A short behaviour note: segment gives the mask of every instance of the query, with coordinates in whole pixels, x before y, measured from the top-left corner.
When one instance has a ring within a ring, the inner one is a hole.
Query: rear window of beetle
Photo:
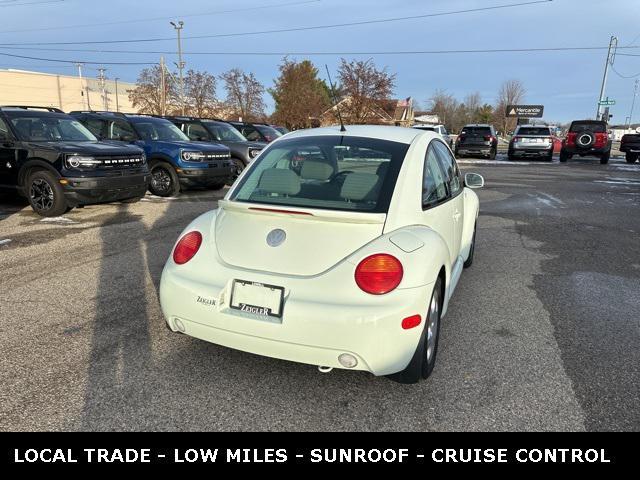
[[[401,143],[359,137],[319,136],[297,138],[279,141],[265,149],[232,193],[231,200],[243,202],[296,207],[379,213],[387,213],[399,171],[409,146]]]

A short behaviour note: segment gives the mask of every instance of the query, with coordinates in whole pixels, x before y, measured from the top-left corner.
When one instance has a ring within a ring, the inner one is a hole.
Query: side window
[[[423,208],[433,206],[447,199],[447,189],[445,181],[445,177],[440,165],[436,152],[433,146],[428,147],[425,159],[423,179],[422,200]]]
[[[134,140],[136,137],[135,133],[132,127],[128,122],[120,121],[109,121],[109,127],[108,138],[113,140],[130,141]]]
[[[82,122],[87,129],[98,138],[104,137],[104,131],[103,133],[104,123],[102,120],[88,119],[84,119]]]
[[[4,141],[9,140],[10,136],[8,127],[7,125],[1,117],[0,119],[0,141]]]
[[[442,143],[438,141],[431,142],[435,149],[445,176],[445,182],[447,183],[451,196],[455,196],[462,188],[461,174],[460,173],[455,160],[446,146]]]
[[[190,124],[185,124],[187,127],[187,131],[185,132],[191,140],[196,141],[206,141],[210,139],[208,132],[202,125],[192,123]]]
[[[247,126],[243,126],[242,129],[241,133],[250,141],[262,141],[260,133],[255,129],[255,128]]]

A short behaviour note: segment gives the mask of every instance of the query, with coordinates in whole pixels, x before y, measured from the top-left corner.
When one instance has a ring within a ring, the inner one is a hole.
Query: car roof
[[[518,125],[517,128],[551,128],[550,126],[546,125],[541,125],[543,124],[538,125],[534,124],[525,124],[521,125]]]
[[[127,115],[126,118],[128,118],[132,120],[147,120],[153,122],[167,122],[171,123],[170,120],[163,118],[153,116],[139,115]]]
[[[341,126],[324,127],[311,129],[298,130],[289,133],[282,137],[287,139],[305,137],[305,136],[338,135],[369,138],[392,141],[399,143],[411,144],[418,136],[423,135],[431,136],[436,139],[440,137],[433,132],[429,131],[422,131],[418,129],[392,126],[368,125],[345,125],[346,132],[341,132]]]
[[[493,125],[487,124],[467,124],[462,128],[473,127],[486,127],[488,128],[492,126]]]
[[[32,110],[27,110],[20,108],[3,108],[1,112],[5,114],[9,117],[50,117],[54,118],[65,117],[69,117],[69,115],[65,113],[61,112],[55,112]]]
[[[601,120],[593,120],[587,119],[585,120],[575,120],[571,122],[572,124],[577,123],[596,124],[603,124],[607,123]]]

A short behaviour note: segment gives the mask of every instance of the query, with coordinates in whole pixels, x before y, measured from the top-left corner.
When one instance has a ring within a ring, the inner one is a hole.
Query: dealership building
[[[110,110],[133,114],[137,111],[132,105],[129,99],[129,91],[135,88],[134,84],[121,82],[116,80],[60,75],[10,69],[0,69],[0,105],[24,105],[54,107],[67,112],[75,110]]]

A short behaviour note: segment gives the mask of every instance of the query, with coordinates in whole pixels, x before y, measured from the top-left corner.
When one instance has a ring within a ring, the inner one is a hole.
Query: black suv
[[[268,124],[262,123],[252,123],[232,121],[228,123],[234,126],[247,140],[252,141],[269,143],[276,139],[283,134]]]
[[[560,162],[566,162],[574,155],[587,156],[587,155],[599,157],[601,164],[608,164],[610,157],[612,142],[607,132],[607,125],[605,121],[589,120],[580,120],[572,122],[567,135],[562,144],[562,148],[560,154]]]
[[[112,201],[136,201],[145,195],[150,177],[144,152],[138,147],[100,141],[76,119],[55,108],[19,106],[0,107],[0,189],[17,190],[19,194],[27,197],[34,211],[43,216],[52,217],[61,215],[73,207]]]
[[[210,142],[226,145],[231,150],[231,159],[235,166],[234,180],[251,161],[253,161],[266,145],[264,142],[253,142],[249,141],[235,128],[227,122],[217,119],[200,119],[192,117],[172,116],[165,117],[172,122],[186,134],[191,141]]]
[[[482,155],[492,159],[496,158],[498,147],[498,140],[496,130],[492,125],[482,124],[474,124],[472,125],[466,125],[461,131],[456,140],[454,151],[456,156],[473,155]]]

